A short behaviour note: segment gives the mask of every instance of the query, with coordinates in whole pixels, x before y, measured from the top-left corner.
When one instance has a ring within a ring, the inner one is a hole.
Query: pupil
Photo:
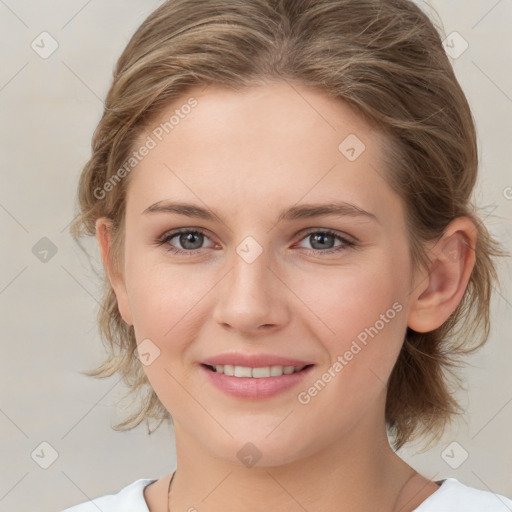
[[[332,235],[326,234],[316,234],[311,236],[313,237],[312,241],[312,245],[314,248],[316,243],[320,243],[319,247],[315,247],[316,248],[326,248],[327,245],[331,248],[333,247],[332,243],[330,244],[329,245],[328,241],[326,245],[326,239],[329,241],[334,242],[334,238]]]
[[[195,249],[200,248],[200,247],[202,243],[202,235],[199,233],[189,233],[185,234],[180,235],[180,242],[183,247],[189,249]],[[194,237],[196,240],[195,245],[194,242]],[[192,246],[187,245],[190,243]]]

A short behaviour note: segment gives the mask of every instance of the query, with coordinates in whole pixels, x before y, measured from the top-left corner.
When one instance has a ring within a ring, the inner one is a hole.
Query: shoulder
[[[102,496],[79,504],[66,509],[60,512],[98,512],[99,509],[103,512],[119,512],[122,506],[126,512],[149,512],[143,493],[145,487],[157,479],[139,479],[126,486],[116,493]]]
[[[512,500],[504,496],[464,485],[455,478],[448,478],[443,480],[439,489],[426,499],[414,512],[459,512],[463,510],[466,512],[508,512],[512,511]]]

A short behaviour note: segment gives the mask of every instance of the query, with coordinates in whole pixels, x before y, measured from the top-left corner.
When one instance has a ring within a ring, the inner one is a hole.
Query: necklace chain
[[[411,479],[417,476],[417,472],[414,472],[406,481],[402,486],[396,498],[394,505],[396,508],[396,505],[400,496],[404,490],[404,489]],[[169,484],[168,488],[168,492],[167,512],[170,512],[170,493],[172,484],[176,471],[172,474]]]
[[[170,512],[170,497],[171,485],[175,475],[175,472],[174,472],[171,477],[168,488],[168,497],[167,508],[167,512]]]

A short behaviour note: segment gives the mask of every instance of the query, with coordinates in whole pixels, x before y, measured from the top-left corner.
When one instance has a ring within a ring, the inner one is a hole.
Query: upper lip
[[[204,364],[212,366],[221,365],[231,365],[236,366],[251,367],[255,368],[259,367],[276,366],[289,366],[300,367],[309,365],[313,363],[292,358],[279,356],[270,354],[252,354],[226,353],[210,357],[201,361]]]

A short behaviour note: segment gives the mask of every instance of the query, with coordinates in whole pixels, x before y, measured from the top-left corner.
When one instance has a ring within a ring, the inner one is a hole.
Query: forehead
[[[151,125],[139,138],[139,146],[150,141],[151,149],[131,173],[127,201],[140,208],[158,200],[177,198],[225,206],[227,201],[235,208],[297,202],[303,198],[309,202],[342,200],[363,204],[366,209],[382,210],[390,200],[397,201],[385,181],[381,154],[384,137],[343,101],[329,97],[325,92],[285,82],[276,82],[235,91],[216,85],[196,87],[176,99],[154,119]]]

